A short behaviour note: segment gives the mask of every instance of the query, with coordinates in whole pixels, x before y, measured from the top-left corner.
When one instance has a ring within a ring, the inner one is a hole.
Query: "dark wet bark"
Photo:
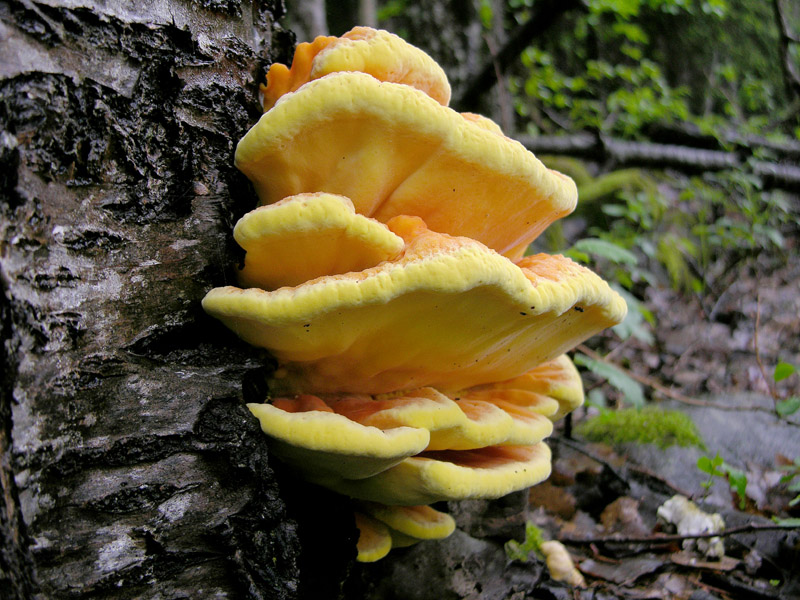
[[[232,223],[256,202],[248,183],[231,165],[236,142],[257,117],[256,87],[270,61],[287,59],[292,39],[274,23],[283,11],[279,2],[226,1],[135,3],[110,0],[91,9],[69,3],[25,1],[0,3],[0,325],[4,340],[0,389],[0,543],[0,595],[4,598],[180,597],[305,598],[325,583],[301,583],[315,551],[303,539],[324,534],[323,517],[309,518],[308,490],[276,474],[262,436],[243,404],[242,382],[263,378],[264,360],[203,314],[199,302],[209,288],[230,282],[235,255],[231,240]],[[331,541],[341,557],[328,567],[343,570],[352,554],[353,518],[327,496],[317,499],[340,524]]]
[[[488,52],[483,35],[479,15],[480,0],[418,0],[407,4],[404,11],[391,19],[387,26],[392,31],[399,34],[412,44],[424,50],[445,70],[453,90],[453,98],[459,97],[460,91],[472,74],[479,68]]]
[[[485,61],[478,70],[471,74],[455,98],[454,105],[463,111],[474,111],[480,109],[480,101],[484,94],[494,86],[499,76],[518,60],[523,51],[534,42],[536,38],[548,29],[566,12],[579,8],[582,4],[577,0],[546,0],[535,3],[531,17],[524,23],[511,32],[502,47],[496,50],[490,60]]]

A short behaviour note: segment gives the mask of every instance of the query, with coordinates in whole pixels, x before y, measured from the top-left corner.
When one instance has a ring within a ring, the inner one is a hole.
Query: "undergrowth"
[[[688,415],[676,410],[666,410],[649,406],[641,409],[624,409],[615,411],[605,410],[598,415],[580,423],[575,430],[579,435],[591,441],[619,444],[626,443],[653,444],[662,449],[671,446],[694,446],[705,449],[705,445],[694,423]]]

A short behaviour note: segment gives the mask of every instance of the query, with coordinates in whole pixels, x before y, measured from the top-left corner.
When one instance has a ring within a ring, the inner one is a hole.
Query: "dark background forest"
[[[800,4],[789,0],[431,0],[260,2],[208,0],[149,3],[14,0],[0,3],[0,310],[3,344],[0,392],[0,538],[0,598],[44,598],[797,598],[800,555],[800,264],[797,259],[800,194]],[[386,28],[425,50],[443,66],[453,86],[453,108],[487,114],[550,166],[575,178],[580,196],[577,212],[549,229],[530,251],[560,252],[591,266],[624,295],[630,309],[626,322],[578,347],[573,357],[583,372],[588,404],[559,428],[553,440],[554,476],[539,487],[501,500],[450,503],[460,529],[447,540],[394,551],[375,566],[354,563],[356,531],[346,500],[294,479],[270,454],[244,404],[262,395],[271,364],[202,313],[198,303],[207,290],[230,280],[236,254],[229,230],[254,201],[252,187],[233,167],[233,149],[259,115],[257,88],[271,62],[290,62],[295,43],[346,31],[358,23]],[[666,538],[655,512],[673,494],[683,494],[726,521],[724,559],[707,559],[688,537]],[[541,536],[565,542],[589,587],[574,590],[551,578],[537,550]]]

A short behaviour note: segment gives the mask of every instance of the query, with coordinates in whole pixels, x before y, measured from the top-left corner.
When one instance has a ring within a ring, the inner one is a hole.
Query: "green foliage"
[[[623,395],[626,401],[638,409],[644,406],[645,402],[643,390],[641,385],[617,367],[608,363],[588,357],[579,353],[574,356],[574,363],[579,366],[583,366],[600,377],[607,380],[610,385],[620,391]]]
[[[481,0],[479,7],[479,18],[484,29],[491,30],[494,17],[494,13],[491,2],[488,0]]]
[[[745,472],[734,468],[726,464],[723,465],[730,486],[733,491],[735,491],[739,499],[739,508],[743,510],[746,506],[746,497],[747,477]]]
[[[735,468],[726,463],[718,452],[713,459],[706,456],[701,456],[697,462],[697,467],[700,471],[709,475],[709,479],[701,484],[707,494],[714,482],[718,478],[726,478],[730,487],[737,495],[739,499],[739,508],[743,510],[746,506],[746,497],[747,477],[745,472]]]
[[[625,290],[616,286],[612,286],[624,299],[628,307],[628,312],[623,322],[611,328],[623,341],[632,337],[648,345],[654,344],[655,340],[650,327],[655,326],[655,318],[653,314],[646,306],[646,305]]]
[[[800,410],[800,396],[791,396],[791,397],[778,401],[775,406],[777,414],[781,417],[785,417],[790,416],[799,410]]]
[[[721,469],[724,461],[721,456],[717,453],[713,459],[706,456],[699,457],[697,463],[697,467],[700,471],[709,475],[709,479],[705,482],[701,483],[702,487],[707,491],[712,487],[715,478],[720,477],[724,477],[725,473]]]
[[[779,382],[789,377],[795,373],[796,369],[794,365],[781,361],[776,364],[773,375],[774,382]]]
[[[796,458],[791,465],[781,466],[781,470],[788,472],[781,478],[781,482],[788,484],[788,491],[798,494],[790,501],[789,506],[795,506],[800,504],[800,458]]]
[[[747,131],[763,134],[765,125],[775,122],[775,131],[780,131],[781,118],[774,119],[790,106],[781,66],[779,36],[769,2],[750,0],[731,3],[727,0],[587,0],[587,11],[571,11],[561,21],[559,26],[522,55],[525,69],[513,80],[511,88],[519,114],[531,120],[532,132],[589,129],[634,138],[654,124],[692,121],[722,139],[730,121]],[[533,0],[511,0],[508,4],[511,19],[519,24],[529,18]],[[791,135],[787,127],[781,134]]]
[[[797,227],[788,197],[780,191],[764,192],[757,181],[743,173],[731,172],[710,174],[672,182],[673,189],[662,191],[652,180],[638,188],[618,189],[616,197],[602,202],[600,214],[583,213],[590,221],[589,234],[643,258],[634,265],[630,262],[615,268],[612,260],[609,268],[602,264],[604,275],[630,291],[640,284],[650,285],[662,279],[661,272],[673,288],[689,293],[703,293],[718,286],[717,277],[734,271],[733,266],[766,252],[779,256],[785,252],[786,242],[783,232]],[[573,258],[583,261],[589,252],[573,253]],[[597,252],[596,258],[607,259],[608,253]]]
[[[504,547],[508,559],[514,561],[527,562],[530,552],[534,552],[538,557],[543,558],[541,551],[541,544],[545,541],[542,530],[530,522],[527,522],[525,529],[525,539],[521,544],[515,540],[510,540],[506,542]]]
[[[380,5],[377,10],[376,17],[379,23],[381,23],[404,13],[406,9],[407,0],[387,0],[379,4]]]
[[[630,192],[647,190],[655,191],[654,181],[639,169],[620,169],[600,176],[596,178],[581,181],[577,181],[580,201],[580,211],[584,213],[587,206],[599,200],[615,199],[622,190]]]
[[[625,443],[652,444],[664,448],[675,445],[682,446],[694,446],[703,448],[704,444],[695,425],[689,416],[679,411],[662,409],[654,407],[645,407],[640,410],[634,409],[625,409],[614,411],[603,411],[597,416],[580,423],[576,429],[578,434],[592,441],[602,441],[617,444]]]
[[[781,417],[786,417],[791,415],[800,410],[800,396],[789,396],[791,397],[781,399],[776,402],[775,407],[776,413]],[[788,378],[796,373],[796,367],[792,364],[780,361],[776,365],[773,374],[773,379],[776,383]]]
[[[616,264],[636,265],[638,261],[635,255],[628,250],[612,242],[597,238],[586,238],[575,243],[572,248],[566,251],[565,254],[574,260],[587,263],[590,262],[590,254],[602,258]]]

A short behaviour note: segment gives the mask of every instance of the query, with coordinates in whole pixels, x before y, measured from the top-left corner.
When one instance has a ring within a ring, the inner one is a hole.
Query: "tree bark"
[[[581,3],[577,0],[546,0],[535,3],[534,12],[528,20],[511,33],[503,47],[497,51],[496,55],[486,62],[471,76],[459,94],[454,104],[462,111],[473,111],[478,109],[480,100],[487,90],[491,89],[497,81],[498,73],[502,74],[521,54],[532,42],[535,38],[543,33],[560,17],[566,12],[580,7]]]
[[[407,41],[428,53],[446,72],[453,91],[453,98],[459,97],[461,90],[469,78],[487,58],[488,54],[479,17],[480,0],[419,0],[406,4],[405,10],[400,14],[390,19],[387,28],[402,35]]]
[[[794,62],[792,56],[791,48],[793,44],[800,44],[800,40],[791,33],[789,23],[782,4],[781,0],[772,0],[773,11],[779,34],[779,46],[781,61],[781,66],[787,91],[787,96],[791,99],[795,99],[800,98],[800,75]]]
[[[288,58],[292,41],[274,22],[283,12],[278,1],[215,0],[133,3],[115,0],[85,5],[55,0],[14,0],[0,4],[0,325],[4,338],[0,395],[0,480],[4,505],[0,511],[0,595],[4,598],[263,598],[336,597],[324,587],[336,585],[354,552],[352,516],[337,498],[295,483],[269,460],[265,440],[242,400],[260,400],[270,364],[202,313],[199,302],[209,288],[231,282],[236,256],[231,240],[232,223],[256,202],[248,182],[232,168],[235,143],[258,116],[257,87],[270,60]],[[314,571],[316,541],[328,531],[326,572]]]
[[[297,35],[300,42],[309,42],[314,40],[318,36],[324,36],[329,35],[329,30],[327,18],[327,8],[325,0],[303,0],[305,1],[293,3],[291,7],[291,23],[292,29]]]

